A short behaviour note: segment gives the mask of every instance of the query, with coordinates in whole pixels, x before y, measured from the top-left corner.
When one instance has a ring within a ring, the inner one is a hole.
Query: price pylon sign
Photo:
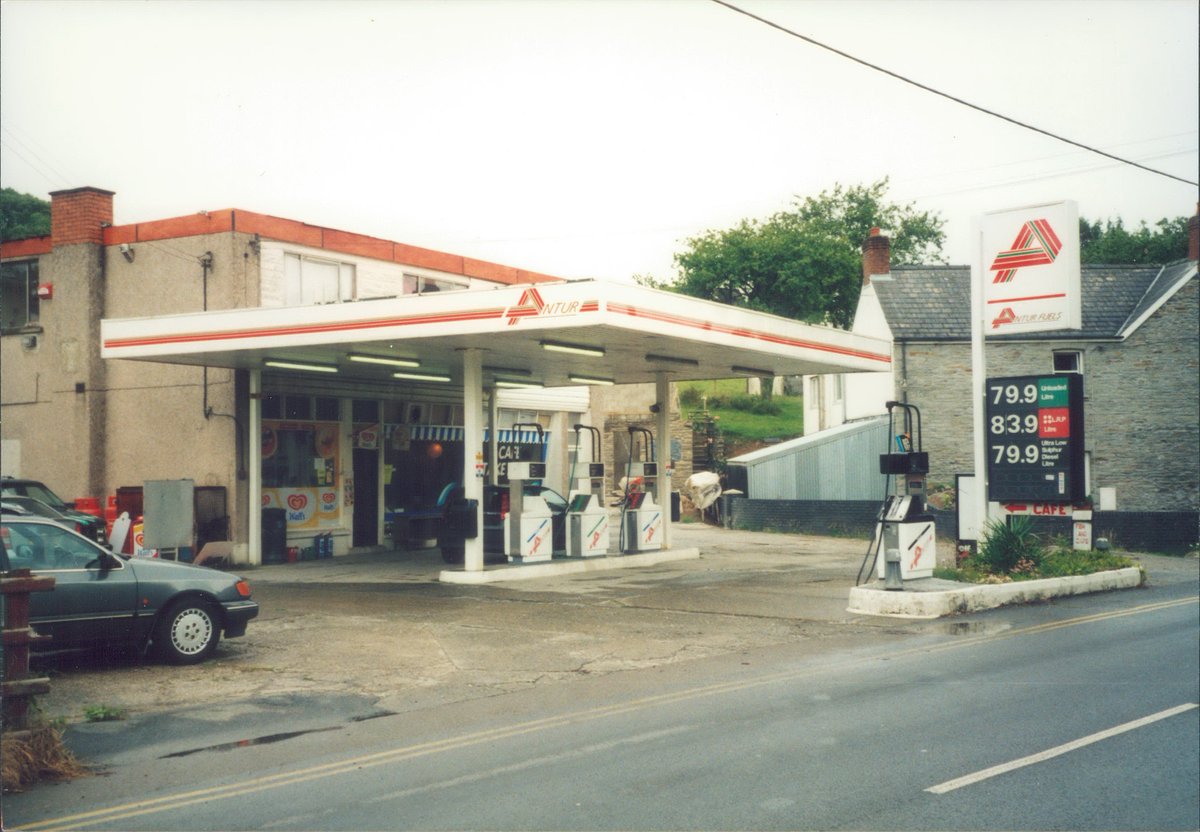
[[[1050,501],[1073,502],[1085,498],[1083,380],[1080,374],[989,378],[985,387],[986,403],[985,425],[988,474],[988,496],[991,501]]]

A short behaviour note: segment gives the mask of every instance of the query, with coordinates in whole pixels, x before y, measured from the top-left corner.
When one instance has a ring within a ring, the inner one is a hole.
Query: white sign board
[[[985,336],[1081,328],[1080,263],[1077,204],[1069,201],[986,214],[982,219],[981,228]]]

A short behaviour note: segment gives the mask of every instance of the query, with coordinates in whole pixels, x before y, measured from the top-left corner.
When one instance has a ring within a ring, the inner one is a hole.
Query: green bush
[[[699,408],[703,402],[703,395],[700,389],[696,387],[680,387],[679,392],[679,399],[681,407],[688,408]]]
[[[1034,573],[1038,571],[1046,552],[1044,545],[1032,531],[1032,520],[1025,515],[1011,516],[1009,523],[990,521],[987,525],[986,539],[981,543],[975,559],[980,565],[993,574],[1024,573]]]
[[[741,395],[729,398],[728,406],[733,409],[758,415],[779,415],[781,411],[781,406],[772,399],[766,399],[759,396]]]

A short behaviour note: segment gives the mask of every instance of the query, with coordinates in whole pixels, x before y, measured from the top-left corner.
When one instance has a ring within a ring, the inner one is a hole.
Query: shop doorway
[[[378,545],[379,498],[378,483],[379,478],[378,453],[376,449],[355,448],[353,452],[354,485],[353,524],[353,547]]]

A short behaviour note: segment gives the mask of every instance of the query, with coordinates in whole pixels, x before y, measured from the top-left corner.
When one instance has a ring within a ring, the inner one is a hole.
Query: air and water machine
[[[576,461],[573,465],[569,484],[570,494],[567,516],[566,545],[566,557],[594,557],[607,555],[610,543],[609,518],[602,497],[605,469],[602,460],[600,431],[594,427],[576,423],[574,429],[576,436]],[[576,480],[575,475],[581,448],[581,433],[588,430],[591,438],[591,456],[586,464],[586,476]]]
[[[661,549],[663,519],[662,510],[656,503],[654,494],[649,487],[649,482],[657,477],[658,473],[653,436],[649,430],[630,425],[629,458],[627,465],[625,495],[622,508],[620,535],[620,552],[627,554]],[[643,437],[639,460],[635,438],[639,435]],[[632,487],[637,478],[643,483],[643,490],[635,491]]]
[[[929,467],[928,454],[922,450],[921,414],[916,406],[890,400],[886,404],[889,414],[889,443],[894,441],[896,450],[880,455],[880,473],[897,477],[897,494],[887,497],[880,511],[876,528],[877,553],[882,549],[883,557],[876,559],[877,577],[884,580],[886,589],[902,590],[904,580],[932,577],[936,561],[936,534],[934,518],[925,508],[926,484]],[[902,430],[897,432],[893,412],[897,407],[904,411]],[[913,440],[914,414],[916,444],[914,449]]]

